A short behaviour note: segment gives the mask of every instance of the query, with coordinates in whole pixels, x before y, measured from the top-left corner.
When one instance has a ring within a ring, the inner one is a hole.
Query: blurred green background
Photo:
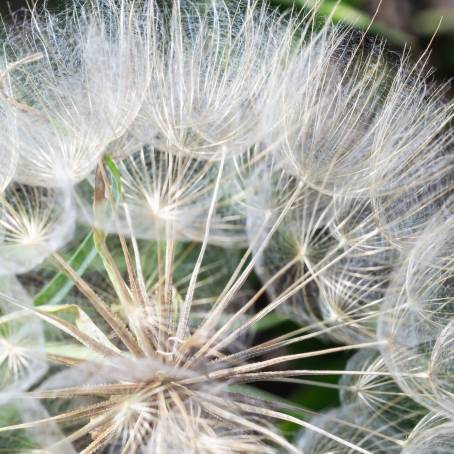
[[[431,47],[431,63],[437,69],[436,76],[441,80],[454,76],[454,0],[306,0],[270,0],[272,4],[284,9],[293,7],[300,8],[305,4],[311,6],[319,2],[321,15],[328,15],[332,13],[333,20],[347,23],[361,29],[365,29],[370,25],[372,17],[376,16],[368,33],[386,38],[391,49],[398,51],[410,46],[415,57],[425,50],[435,34]],[[6,20],[29,4],[45,4],[45,0],[0,0],[0,15]],[[47,4],[51,8],[58,9],[71,4],[71,0],[47,0]]]
[[[369,27],[369,34],[384,37],[387,41],[390,48],[397,51],[410,47],[415,57],[425,50],[430,43],[432,65],[437,69],[436,78],[445,79],[454,76],[454,0],[307,0],[271,0],[271,3],[282,8],[294,7],[298,8],[305,4],[310,5],[320,4],[320,12],[324,15],[332,15],[334,21],[346,23],[360,29],[365,29]]]

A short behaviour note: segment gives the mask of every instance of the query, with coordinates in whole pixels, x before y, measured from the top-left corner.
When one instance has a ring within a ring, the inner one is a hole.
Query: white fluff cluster
[[[188,454],[267,453],[451,453],[454,449],[454,205],[453,104],[446,100],[446,87],[432,84],[425,57],[414,63],[406,54],[397,61],[386,54],[384,46],[346,28],[319,21],[315,11],[283,15],[251,0],[172,1],[165,7],[152,0],[91,0],[60,14],[33,9],[24,21],[5,28],[0,59],[0,265],[0,448],[3,452]],[[264,394],[254,384],[338,390],[340,408],[318,411]],[[262,336],[262,330],[284,317],[294,322],[275,337]],[[282,421],[302,428],[291,440],[278,429]],[[330,366],[330,358],[345,359],[345,352],[353,353],[343,369]],[[317,337],[321,348],[309,348]]]

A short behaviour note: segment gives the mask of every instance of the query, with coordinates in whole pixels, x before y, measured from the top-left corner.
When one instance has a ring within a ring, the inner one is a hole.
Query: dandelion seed
[[[402,452],[405,454],[412,453],[421,454],[425,452],[438,453],[449,453],[454,448],[453,427],[452,420],[436,413],[430,413],[418,423],[409,437]]]
[[[330,331],[329,335],[344,342],[353,342],[375,338],[375,324],[394,265],[398,262],[399,254],[377,229],[371,206],[367,199],[358,199],[348,196],[327,196],[305,185],[298,190],[296,177],[287,176],[278,169],[275,176],[276,185],[272,184],[264,195],[262,190],[257,197],[249,202],[253,204],[248,213],[248,223],[251,227],[251,242],[257,230],[255,223],[260,215],[264,226],[261,235],[266,236],[273,225],[272,217],[266,223],[263,217],[264,210],[280,204],[279,199],[286,196],[282,189],[289,188],[288,197],[294,192],[298,191],[298,198],[272,236],[266,247],[259,256],[256,268],[272,298],[280,294],[288,294],[288,302],[282,306],[282,310],[289,310],[293,317],[303,323],[323,323],[327,326],[340,327]]]
[[[115,160],[123,190],[122,199],[116,210],[112,211],[112,204],[107,204],[105,213],[97,212],[95,220],[89,202],[93,196],[91,186],[88,191],[81,191],[80,204],[85,218],[91,223],[95,222],[97,226],[107,232],[116,232],[128,235],[132,233],[138,238],[161,240],[172,234],[176,240],[185,240],[202,241],[206,226],[206,221],[212,199],[212,191],[215,186],[220,167],[219,162],[192,158],[182,155],[175,155],[148,147],[144,147],[127,158]],[[223,173],[211,223],[209,240],[211,244],[246,245],[245,218],[240,209],[241,195],[233,195],[235,177],[234,168]],[[231,162],[224,164],[231,167]]]
[[[453,220],[449,202],[446,211],[438,213],[410,251],[402,268],[396,271],[395,279],[389,289],[379,327],[379,337],[388,339],[389,343],[384,350],[385,361],[402,389],[423,405],[430,409],[436,408],[450,416],[453,410],[452,369],[453,306],[452,277],[453,273],[452,242]]]
[[[425,408],[419,405],[408,395],[400,389],[387,368],[384,360],[379,351],[375,350],[363,350],[355,354],[349,361],[346,368],[347,373],[341,379],[339,383],[340,389],[340,400],[344,406],[355,404],[364,412],[369,413],[374,424],[382,423],[395,441],[396,447],[403,444],[415,426],[428,412]],[[353,374],[348,374],[349,370]]]
[[[380,453],[397,453],[401,452],[401,448],[400,443],[393,439],[394,434],[392,430],[380,421],[376,421],[373,414],[369,414],[355,405],[340,407],[315,418],[310,422],[319,430],[314,430],[303,433],[298,443],[299,448],[304,452],[309,452],[315,454],[320,454],[330,452],[343,452],[343,447],[333,440],[334,436],[338,436],[351,442],[350,451],[356,451],[362,448],[367,452]],[[332,434],[333,438],[328,438],[324,435],[326,433]]]
[[[44,343],[44,331],[41,321],[32,316],[25,310],[19,310],[13,305],[8,303],[8,298],[19,298],[25,307],[31,307],[32,303],[18,281],[14,278],[2,278],[0,285],[2,297],[0,320],[0,402],[3,404],[14,398],[16,394],[27,389],[32,385],[38,382],[45,374],[48,368]]]
[[[70,196],[62,190],[27,186],[13,183],[0,198],[0,275],[12,275],[16,273],[22,273],[30,270],[41,262],[71,239],[74,230],[75,212]]]

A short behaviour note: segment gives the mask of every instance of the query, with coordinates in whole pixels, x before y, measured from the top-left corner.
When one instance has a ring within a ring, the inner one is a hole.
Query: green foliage
[[[70,291],[73,287],[73,282],[63,273],[59,271],[53,278],[36,296],[34,300],[34,305],[39,306],[45,304],[59,304]],[[80,244],[69,260],[69,263],[74,270],[80,275],[82,275],[90,265],[97,254],[93,241],[93,234],[90,232]]]
[[[0,453],[9,454],[21,453],[31,451],[39,448],[28,438],[26,430],[21,430],[8,433],[2,433],[0,436]],[[22,422],[20,415],[16,407],[12,404],[6,404],[1,407],[0,416],[0,427],[4,427],[11,425],[18,424]]]
[[[414,38],[401,30],[395,29],[374,21],[372,16],[359,7],[363,2],[351,0],[353,1],[343,0],[344,1],[325,0],[273,0],[272,3],[278,6],[303,8],[308,7],[316,8],[318,13],[322,17],[328,18],[337,23],[344,23],[355,28],[362,30],[366,30],[379,36],[385,37],[389,42],[400,45],[410,44]]]

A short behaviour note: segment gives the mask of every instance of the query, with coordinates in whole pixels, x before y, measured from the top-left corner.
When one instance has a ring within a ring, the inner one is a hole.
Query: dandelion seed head
[[[316,23],[315,12],[282,15],[254,2],[177,2],[159,7],[155,2],[102,1],[83,4],[58,16],[35,8],[19,27],[8,29],[0,63],[0,118],[6,123],[0,134],[0,157],[11,156],[0,172],[0,390],[0,400],[8,420],[0,434],[17,433],[20,439],[49,452],[204,453],[350,452],[396,454],[437,438],[441,451],[451,443],[453,399],[452,247],[452,106],[444,101],[446,87],[430,84],[424,56],[413,66],[406,54],[391,66],[383,43],[372,43],[343,26]],[[316,411],[269,397],[258,389],[273,383],[337,390],[342,405],[337,409]],[[297,324],[268,339],[277,312]],[[278,422],[297,424],[304,431],[291,443],[280,429]],[[340,360],[355,350],[344,369],[330,370],[323,356]],[[44,283],[33,302],[24,287],[35,293],[36,282]],[[315,337],[328,345],[311,349]]]

